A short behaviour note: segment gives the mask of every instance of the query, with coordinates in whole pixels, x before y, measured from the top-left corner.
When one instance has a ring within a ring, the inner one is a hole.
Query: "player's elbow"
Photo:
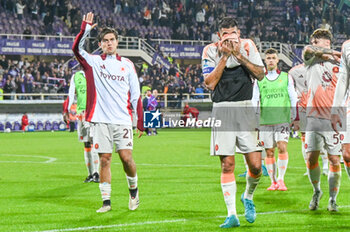
[[[214,90],[215,86],[213,84],[207,83],[209,84],[205,83],[206,87],[210,90]]]
[[[264,71],[263,70],[259,70],[259,71],[256,75],[256,79],[260,81],[264,78]]]
[[[211,81],[210,80],[207,75],[206,77],[205,75],[204,79],[204,83],[206,87],[210,90],[214,90],[215,86],[213,82]]]

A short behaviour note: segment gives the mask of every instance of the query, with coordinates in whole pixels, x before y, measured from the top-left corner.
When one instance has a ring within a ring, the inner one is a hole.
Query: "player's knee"
[[[230,173],[234,171],[234,166],[235,168],[234,162],[222,162],[222,172],[225,173]]]
[[[128,167],[134,164],[134,161],[131,155],[129,156],[127,156],[123,157],[122,161],[124,165],[128,166]]]
[[[312,165],[313,165],[317,163],[319,158],[319,153],[315,152],[308,152],[307,155],[307,162]]]
[[[266,149],[266,154],[268,158],[273,158],[274,156],[274,149]]]
[[[350,144],[345,144],[347,145],[343,145],[342,149],[343,153],[342,152],[343,157],[346,162],[350,162]]]
[[[345,162],[350,162],[350,153],[346,153],[345,155],[343,152],[343,158]]]
[[[279,154],[283,154],[287,152],[287,150],[286,146],[282,145],[283,146],[279,146],[278,149]]]
[[[331,165],[336,166],[340,164],[340,156],[334,155],[329,155],[328,157],[330,164]]]
[[[260,165],[256,164],[257,165],[251,165],[251,167],[249,167],[249,170],[253,175],[258,176],[261,172],[261,163]]]
[[[101,156],[100,161],[100,165],[103,167],[109,166],[111,161],[111,157],[105,156]]]
[[[313,157],[309,156],[308,156],[307,160],[307,164],[310,166],[312,166],[316,164],[317,162],[318,164],[318,159],[314,159]]]

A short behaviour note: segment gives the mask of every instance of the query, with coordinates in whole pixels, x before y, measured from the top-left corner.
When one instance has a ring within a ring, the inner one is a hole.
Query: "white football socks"
[[[270,157],[266,157],[265,160],[266,166],[269,176],[271,180],[271,183],[275,183],[277,182],[276,175],[277,170],[276,169],[276,164],[275,157],[269,158]]]
[[[259,182],[260,178],[262,174],[262,172],[261,172],[257,175],[252,174],[248,169],[248,172],[246,176],[246,189],[244,194],[244,198],[248,199],[249,200],[253,200],[253,195],[256,188]]]
[[[234,173],[221,173],[221,185],[225,203],[227,208],[228,214],[228,216],[235,215],[237,216],[236,207],[236,188],[237,190],[236,183]]]
[[[308,176],[311,184],[313,185],[314,191],[320,191],[320,179],[321,173],[318,161],[315,165],[311,166],[309,165],[311,164],[307,163],[308,169]]]
[[[284,154],[278,154],[278,180],[280,180],[284,181],[284,177],[287,169],[288,161],[288,152]]]
[[[329,191],[330,199],[334,200],[335,202],[339,191],[340,186],[341,170],[341,166],[340,164],[335,166],[331,165],[330,166],[330,170],[328,176],[329,187]]]
[[[137,188],[137,184],[138,180],[137,173],[135,177],[130,177],[126,175],[128,186],[129,189],[135,189]]]
[[[91,148],[84,148],[84,156],[85,162],[88,172],[89,175],[92,175],[93,173],[93,160],[91,158],[91,152],[92,154]]]
[[[111,192],[111,184],[106,182],[102,182],[104,183],[100,183],[99,186],[102,198],[103,201],[108,200],[110,200]]]
[[[97,152],[91,151],[91,156],[92,172],[95,173],[99,173],[99,156]]]

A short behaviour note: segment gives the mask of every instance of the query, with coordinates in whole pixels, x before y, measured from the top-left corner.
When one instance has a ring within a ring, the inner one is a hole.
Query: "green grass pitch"
[[[98,184],[94,183],[83,183],[87,173],[84,163],[83,144],[78,142],[76,133],[62,132],[45,132],[0,134],[0,231],[171,231],[223,231],[218,227],[225,220],[226,212],[220,185],[220,166],[218,157],[209,157],[209,147],[210,131],[203,129],[169,129],[160,131],[158,136],[134,138],[134,156],[138,171],[141,206],[134,212],[128,211],[128,193],[126,179],[118,155],[113,154],[112,177],[112,211],[101,215],[95,212],[102,204]],[[265,190],[270,183],[269,177],[262,177],[254,198],[258,215],[255,223],[249,224],[242,215],[244,210],[239,198],[245,187],[245,179],[237,176],[244,171],[242,155],[236,155],[237,206],[241,227],[230,229],[236,231],[350,231],[350,181],[343,168],[340,192],[337,202],[340,207],[338,213],[329,213],[326,209],[328,202],[328,186],[326,177],[322,175],[322,188],[324,193],[319,210],[312,212],[307,209],[312,195],[312,188],[307,177],[303,175],[306,169],[300,150],[300,140],[291,138],[288,149],[290,158],[285,182],[288,188],[287,192],[269,192]]]

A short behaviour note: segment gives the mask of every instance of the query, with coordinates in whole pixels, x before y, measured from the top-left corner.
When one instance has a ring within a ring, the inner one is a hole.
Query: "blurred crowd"
[[[37,61],[29,61],[25,57],[20,60],[15,60],[7,59],[3,54],[0,58],[0,91],[5,94],[38,93],[68,93],[68,82],[72,74],[72,69],[67,66],[64,60],[60,60],[56,59],[50,62],[46,62],[41,60]],[[19,100],[28,99],[40,99],[40,96],[20,96]],[[4,100],[14,99],[14,96],[4,96]]]
[[[73,73],[71,68],[77,63],[73,62],[65,63],[67,61],[55,59],[49,62],[41,60],[28,61],[27,57],[20,60],[11,60],[2,55],[0,58],[0,93],[9,94],[22,93],[31,94],[50,93],[48,94],[64,93],[68,93],[70,80]],[[202,73],[200,65],[190,65],[181,67],[173,63],[168,71],[161,65],[148,66],[145,62],[139,71],[139,76],[140,86],[143,93],[148,89],[156,90],[160,93],[174,94],[167,99],[171,101],[181,100],[185,98],[185,94],[190,94],[192,98],[204,98],[199,94],[208,92],[204,85]],[[30,99],[40,99],[40,96],[31,95],[33,96],[20,96],[18,100]],[[14,99],[14,96],[4,96],[4,100]],[[192,95],[196,93],[198,95]],[[55,99],[51,97],[49,99]]]
[[[257,41],[278,41],[292,44],[301,43],[309,43],[309,36],[313,30],[320,27],[332,30],[334,34],[348,36],[350,25],[348,20],[331,1],[323,0],[276,0],[272,1],[262,0],[233,0],[229,1],[217,0],[101,0],[101,4],[110,6],[110,11],[119,16],[129,18],[146,27],[160,26],[169,28],[172,39],[207,40],[217,40],[217,27],[220,18],[226,15],[235,15],[242,29],[242,37],[249,37]],[[72,72],[71,66],[66,64],[64,60],[55,59],[51,61],[36,60],[30,61],[24,58],[20,60],[12,60],[0,55],[0,91],[4,93],[67,93]],[[41,30],[41,34],[61,34],[63,30],[55,31],[52,26],[55,20],[61,20],[62,24],[67,27],[70,35],[76,35],[79,31],[83,12],[78,7],[77,1],[59,0],[0,0],[0,6],[7,12],[11,12],[19,19],[26,17],[35,20],[42,20],[44,26]],[[173,62],[169,70],[157,65],[150,67],[145,63],[139,70],[140,85],[143,90],[147,88],[163,93],[173,94],[172,98],[175,102],[184,98],[184,94],[189,94],[194,98],[201,98],[201,95],[194,95],[208,92],[204,85],[200,65],[194,65],[180,66]],[[157,46],[152,39],[162,38],[163,34],[152,31],[145,33],[139,31],[140,27],[126,25],[117,28],[120,34],[124,36],[137,36],[146,38],[148,43]],[[105,18],[100,15],[95,16],[100,29],[105,25],[115,27],[114,21],[110,18]],[[31,28],[28,24],[23,34],[31,34]],[[91,37],[96,36],[98,31],[93,29]],[[282,8],[284,12],[273,12],[277,8]],[[5,96],[4,99],[13,99],[13,96]],[[33,99],[34,97],[20,97]]]
[[[323,28],[331,30],[331,32],[339,37],[346,38],[350,33],[349,20],[337,7],[333,2],[324,0],[292,0],[268,1],[264,0],[258,1],[251,0],[246,11],[242,10],[242,1],[235,0],[238,11],[238,16],[243,17],[248,16],[245,22],[246,35],[261,41],[275,41],[296,44],[296,43],[305,44],[309,44],[309,37],[316,28]],[[286,10],[286,12],[277,14],[273,12],[272,7],[278,7]],[[341,44],[344,41],[334,41]]]
[[[165,93],[169,94],[167,101],[171,102],[170,107],[180,108],[181,104],[181,101],[187,99],[187,95],[193,99],[200,99],[204,98],[203,93],[209,93],[208,89],[206,88],[203,79],[202,70],[200,64],[183,66],[178,66],[171,64],[170,68],[167,72],[164,67],[156,65],[149,67],[144,64],[140,71],[139,80],[142,92],[144,92],[147,90],[157,90],[157,93]],[[163,101],[162,96],[159,100]]]
[[[156,31],[142,32],[139,25],[150,26],[163,26],[168,28],[172,39],[201,40],[215,40],[217,27],[221,16],[230,15],[237,18],[241,24],[243,37],[250,37],[262,41],[276,41],[290,43],[309,43],[308,39],[313,30],[320,27],[331,29],[334,34],[341,35],[349,35],[350,25],[349,20],[332,1],[322,0],[251,0],[247,1],[239,0],[226,1],[222,0],[126,0],[101,0],[100,4],[110,9],[110,13],[133,20],[139,23],[131,26],[125,25],[118,27],[111,18],[97,14],[96,18],[99,28],[106,25],[116,27],[122,36],[137,36],[150,39],[165,38],[163,34]],[[45,26],[41,30],[41,34],[63,34],[62,28],[51,28],[56,17],[68,29],[69,35],[75,35],[79,32],[82,15],[87,12],[82,12],[74,1],[62,0],[0,0],[1,6],[8,12],[12,12],[18,18],[29,17],[42,20]],[[30,29],[25,29],[24,33],[31,34]],[[281,12],[275,12],[276,7],[280,7]]]

